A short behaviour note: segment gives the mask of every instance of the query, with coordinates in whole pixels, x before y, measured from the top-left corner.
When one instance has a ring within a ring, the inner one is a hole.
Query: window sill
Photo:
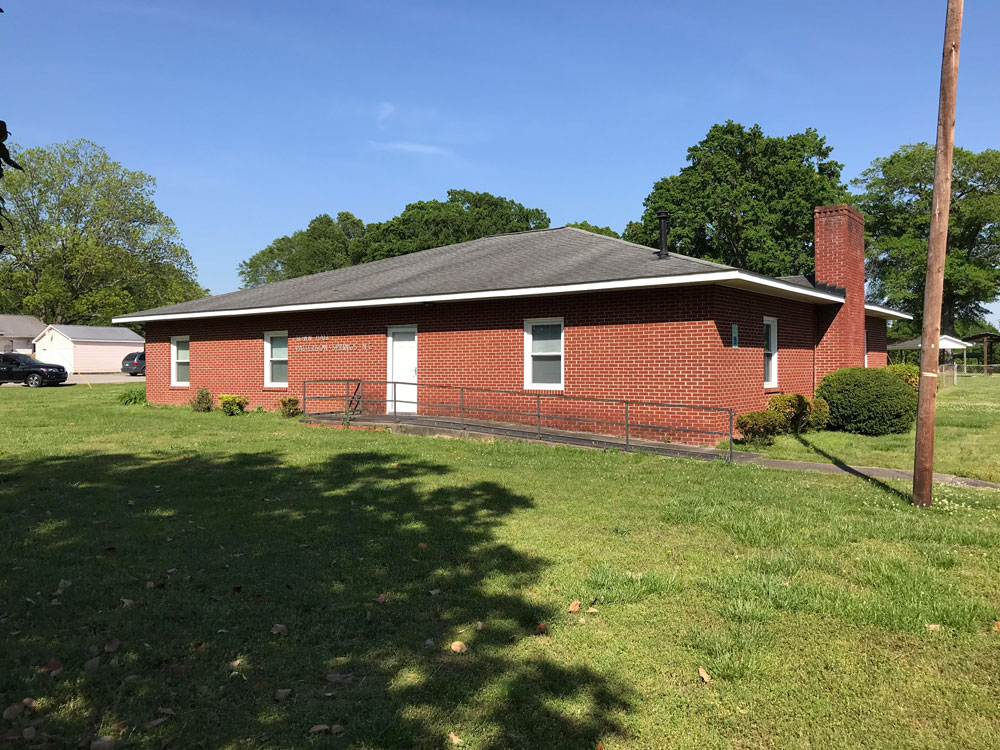
[[[190,384],[171,383],[169,388],[179,390],[185,390],[190,388]]]
[[[525,384],[524,390],[529,391],[541,391],[558,392],[566,390],[564,385],[550,385]]]
[[[264,390],[288,390],[288,384],[280,385],[282,384],[270,384],[264,386]]]

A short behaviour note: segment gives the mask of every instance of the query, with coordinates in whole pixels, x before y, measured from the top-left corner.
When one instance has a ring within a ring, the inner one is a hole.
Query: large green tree
[[[129,170],[111,159],[103,149],[90,141],[80,140],[43,148],[32,148],[15,152],[24,171],[8,172],[3,178],[9,220],[0,230],[0,312],[34,315],[49,323],[108,324],[113,316],[136,310],[189,300],[208,293],[195,281],[195,269],[172,220],[156,207],[153,199],[155,180],[147,174]]]
[[[365,223],[349,212],[340,212],[335,220],[327,214],[322,214],[312,219],[306,229],[296,231],[290,236],[280,237],[239,265],[238,270],[244,288],[255,287],[260,285],[334,269],[352,264],[352,247],[365,233]]]
[[[814,129],[784,137],[766,136],[758,124],[748,128],[732,121],[712,126],[703,140],[688,149],[687,163],[678,174],[659,179],[644,202],[645,209],[641,221],[628,223],[624,239],[653,247],[659,245],[657,210],[670,212],[669,244],[674,251],[769,275],[790,275],[813,271],[813,210],[816,206],[846,201],[847,189],[840,181],[841,164],[831,159],[832,149]]]
[[[878,159],[851,184],[864,191],[854,201],[865,216],[869,239],[867,251],[868,292],[870,301],[884,303],[915,315],[914,329],[919,330],[922,314],[934,177],[934,147],[926,143],[903,146],[888,157]],[[955,147],[948,239],[942,309],[942,332],[954,335],[962,328],[975,326],[987,313],[985,305],[1000,296],[1000,151],[988,150],[978,153]]]
[[[528,208],[512,200],[488,193],[454,189],[448,191],[447,200],[421,201],[407,205],[401,214],[385,222],[368,225],[366,233],[357,246],[356,260],[363,262],[400,255],[440,246],[467,241],[493,235],[549,227],[549,218],[543,209]]]
[[[597,225],[594,225],[584,220],[574,222],[569,222],[566,226],[582,229],[590,232],[615,238],[619,238],[622,236],[619,233],[607,226],[602,227]]]

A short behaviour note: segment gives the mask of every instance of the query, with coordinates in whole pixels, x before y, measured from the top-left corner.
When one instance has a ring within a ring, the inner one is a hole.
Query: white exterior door
[[[415,326],[399,326],[388,328],[387,366],[387,380],[391,382],[387,387],[387,413],[417,413],[417,330]]]

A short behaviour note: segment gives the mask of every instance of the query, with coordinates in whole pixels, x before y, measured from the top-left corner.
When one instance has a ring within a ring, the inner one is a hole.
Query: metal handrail
[[[364,414],[364,403],[393,403],[393,422],[399,422],[396,392],[397,386],[410,386],[458,391],[459,399],[457,404],[415,400],[402,400],[409,405],[458,410],[461,427],[467,430],[466,416],[469,411],[483,413],[535,418],[536,433],[540,438],[544,433],[541,420],[546,419],[624,427],[625,450],[633,451],[632,428],[642,428],[729,437],[728,460],[734,460],[734,412],[733,408],[607,398],[574,396],[557,393],[542,393],[535,391],[521,391],[405,381],[346,379],[315,379],[302,381],[302,415],[309,415],[307,401],[344,400],[344,417],[349,421],[355,407]],[[670,425],[649,424],[633,421],[630,416],[634,407],[671,408],[723,413],[728,417],[728,431],[708,430]],[[624,406],[625,421],[542,413],[541,406],[542,398],[574,402],[615,405]],[[511,396],[535,399],[535,410],[527,412],[468,405],[465,398],[466,392]],[[307,389],[310,384],[344,384],[344,396],[308,396]],[[364,387],[365,383],[386,386],[386,398],[365,398]],[[352,384],[357,384],[353,394],[349,391]]]

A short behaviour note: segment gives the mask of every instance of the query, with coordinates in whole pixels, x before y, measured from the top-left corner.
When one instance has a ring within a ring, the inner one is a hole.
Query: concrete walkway
[[[462,422],[453,418],[400,415],[394,420],[393,416],[364,414],[351,417],[352,426],[382,427],[396,433],[475,439],[491,439],[496,438],[553,445],[568,445],[598,449],[626,450],[625,440],[619,437],[588,433],[547,429],[539,435],[535,430],[518,425],[480,420],[466,420]],[[733,457],[735,463],[752,464],[779,470],[808,471],[830,474],[846,474],[878,483],[885,479],[912,482],[912,471],[880,467],[854,466],[842,463],[810,462],[764,458],[761,454],[735,450]],[[630,450],[655,453],[663,456],[703,460],[728,459],[729,451],[646,440],[631,440]],[[1000,485],[977,479],[935,472],[934,483],[975,488],[1000,489]],[[311,414],[302,418],[302,422],[319,425],[341,426],[342,415],[334,413],[327,415]]]
[[[842,463],[810,462],[764,458],[758,455],[736,453],[735,458],[736,463],[753,464],[772,469],[810,471],[829,474],[847,474],[871,480],[880,480],[887,479],[912,482],[913,475],[911,470],[880,467],[854,466]],[[934,473],[934,483],[957,486],[992,489],[1000,489],[1000,485],[982,480],[943,473]]]

